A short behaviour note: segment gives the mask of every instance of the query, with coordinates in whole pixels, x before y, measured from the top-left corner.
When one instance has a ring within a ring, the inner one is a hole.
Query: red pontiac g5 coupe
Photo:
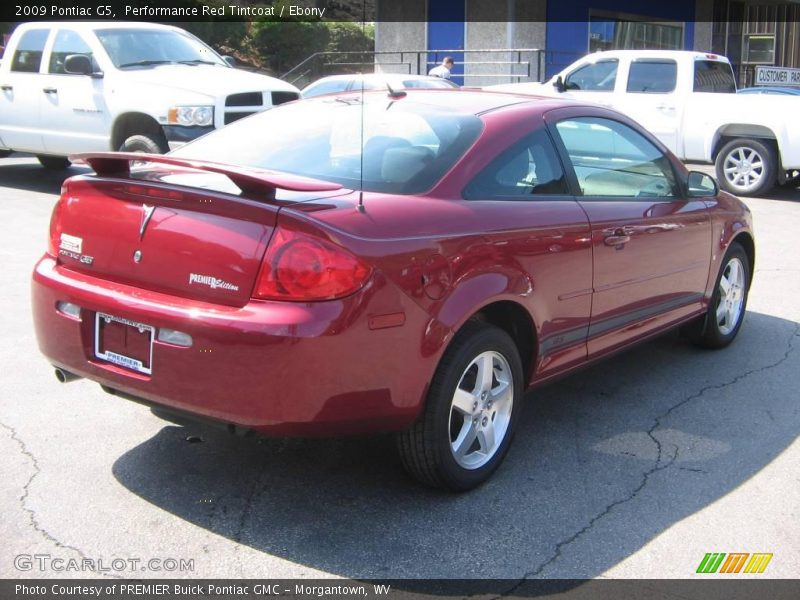
[[[755,253],[750,211],[736,198],[720,191],[711,177],[687,170],[658,140],[626,117],[610,110],[559,100],[467,91],[411,91],[330,96],[287,104],[227,126],[166,156],[106,153],[82,155],[96,173],[67,179],[52,216],[49,247],[32,274],[33,309],[39,345],[62,381],[83,377],[99,382],[106,391],[140,400],[164,411],[222,422],[230,428],[280,436],[395,431],[405,467],[424,483],[454,490],[467,490],[486,480],[504,458],[519,420],[524,390],[682,324],[698,343],[719,348],[733,341],[743,320]]]

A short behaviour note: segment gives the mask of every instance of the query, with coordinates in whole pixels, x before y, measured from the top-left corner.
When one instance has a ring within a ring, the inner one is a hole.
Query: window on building
[[[12,61],[11,71],[35,73],[39,71],[43,53],[44,46],[50,30],[42,29],[35,29],[25,32],[19,42]]]
[[[594,15],[590,17],[589,40],[589,48],[590,52],[601,50],[624,49],[683,49],[683,28],[681,24],[663,23],[617,18],[612,16]]]
[[[637,60],[631,63],[627,88],[627,92],[638,93],[668,93],[675,90],[677,79],[677,62],[670,60],[644,59],[646,60]]]
[[[744,39],[743,63],[756,64],[775,64],[775,36],[771,35],[747,35]]]

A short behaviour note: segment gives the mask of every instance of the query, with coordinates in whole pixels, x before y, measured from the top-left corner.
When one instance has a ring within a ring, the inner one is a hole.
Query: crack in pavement
[[[609,504],[602,510],[590,519],[586,525],[574,534],[557,543],[551,556],[534,569],[525,573],[515,585],[501,594],[499,598],[515,593],[528,579],[539,576],[546,568],[555,562],[562,556],[564,548],[572,543],[593,528],[596,523],[611,512],[614,508],[634,500],[646,486],[650,478],[655,474],[671,466],[678,457],[678,447],[671,444],[674,449],[672,456],[665,460],[663,445],[656,435],[656,431],[667,418],[674,412],[687,404],[704,396],[707,392],[723,389],[735,385],[744,379],[753,375],[776,368],[788,360],[794,349],[794,341],[800,334],[800,323],[797,323],[788,340],[786,350],[781,358],[770,364],[746,371],[725,382],[706,386],[675,404],[662,413],[654,418],[653,424],[647,432],[648,437],[653,441],[657,449],[657,456],[652,467],[643,474],[641,483],[624,497]]]
[[[19,437],[15,428],[4,423],[0,422],[0,426],[8,431],[12,440],[16,442],[20,448],[21,454],[27,457],[30,461],[33,467],[33,472],[23,487],[23,492],[19,499],[20,505],[24,512],[28,513],[30,523],[32,528],[50,542],[60,549],[67,550],[77,553],[82,558],[82,565],[87,563],[83,561],[96,562],[86,556],[83,551],[76,547],[61,541],[44,527],[39,521],[35,510],[27,506],[27,502],[31,485],[41,471],[37,458],[33,454],[27,447],[24,441]],[[93,570],[94,573],[110,577],[121,578],[119,575],[108,573],[99,573]]]

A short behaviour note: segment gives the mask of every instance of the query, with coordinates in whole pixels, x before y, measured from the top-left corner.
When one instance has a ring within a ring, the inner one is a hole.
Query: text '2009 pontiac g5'
[[[96,173],[68,178],[52,216],[48,249],[33,272],[33,310],[39,346],[61,378],[88,377],[110,391],[165,410],[274,436],[338,435],[365,432],[396,432],[400,454],[410,474],[430,485],[461,492],[485,482],[505,457],[521,414],[523,391],[679,325],[706,347],[721,348],[734,340],[744,317],[755,252],[751,216],[746,206],[702,173],[690,172],[654,137],[617,111],[560,100],[484,92],[439,90],[339,95],[290,103],[239,121],[166,155],[95,153],[80,156]]]

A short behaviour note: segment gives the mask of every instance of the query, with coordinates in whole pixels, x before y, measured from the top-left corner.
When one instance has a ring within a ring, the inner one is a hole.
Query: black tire
[[[524,384],[522,365],[516,345],[509,335],[499,328],[471,320],[459,331],[446,351],[432,380],[424,410],[411,428],[397,435],[397,445],[404,466],[409,473],[424,484],[453,491],[467,491],[485,482],[499,466],[506,455],[520,417]],[[478,391],[480,386],[477,380],[480,370],[479,364],[492,365],[488,388],[498,392],[496,396]],[[465,393],[472,408],[469,414],[456,407],[454,401],[457,389]],[[455,447],[461,438],[466,442],[460,444],[464,451],[457,460]],[[493,440],[492,446],[484,446],[490,428]],[[503,393],[503,385],[509,383],[512,388]],[[473,388],[468,391],[463,385]]]
[[[10,150],[0,150],[0,158],[4,158],[10,156],[12,153],[12,151]]]
[[[756,196],[764,193],[773,188],[776,183],[778,160],[776,150],[771,144],[753,139],[742,138],[729,141],[720,149],[715,162],[717,179],[722,189],[738,196]]]
[[[37,155],[37,159],[43,167],[53,170],[64,170],[70,167],[72,163],[69,159],[65,157],[41,155]]]
[[[140,134],[128,137],[123,143],[119,150],[123,152],[136,152],[143,153],[162,154],[168,151],[168,144],[163,140],[149,134]]]
[[[749,290],[751,265],[746,253],[740,244],[734,242],[730,246],[722,261],[720,271],[716,279],[714,289],[706,315],[685,327],[684,332],[694,343],[700,346],[713,349],[719,349],[728,345],[734,340],[740,329],[745,315]],[[721,311],[721,304],[727,300],[723,296],[721,284],[723,277],[730,277],[731,269],[736,268],[737,262],[741,269],[741,275],[740,306],[734,318],[730,318],[730,311]],[[718,310],[727,314],[721,320],[718,316]]]

